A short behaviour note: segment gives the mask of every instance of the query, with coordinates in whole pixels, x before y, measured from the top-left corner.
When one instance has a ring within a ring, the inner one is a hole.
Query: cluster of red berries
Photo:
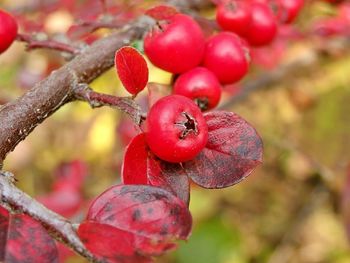
[[[259,46],[266,45],[272,42],[276,35],[278,22],[289,23],[293,21],[303,6],[303,0],[226,0],[218,3],[216,19],[219,26],[224,30],[206,39],[199,24],[189,16],[174,12],[169,17],[158,19],[156,24],[144,38],[144,47],[145,53],[152,63],[162,69],[175,74],[173,89],[173,94],[158,101],[151,109],[148,115],[147,124],[146,140],[152,152],[165,161],[174,162],[183,162],[193,159],[206,145],[208,134],[205,120],[200,110],[204,111],[216,107],[220,101],[222,85],[231,84],[241,80],[247,73],[249,69],[249,46]]]

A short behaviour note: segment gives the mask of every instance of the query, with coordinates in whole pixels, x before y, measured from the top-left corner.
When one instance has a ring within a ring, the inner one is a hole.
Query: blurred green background
[[[275,85],[262,87],[228,109],[241,115],[255,127],[264,141],[264,163],[248,178],[236,186],[222,190],[206,190],[192,186],[190,207],[194,221],[193,234],[189,241],[181,243],[179,250],[156,260],[160,263],[307,263],[350,263],[350,253],[342,208],[350,205],[341,201],[347,177],[347,168],[350,162],[350,46],[342,48],[340,52],[325,55],[311,68],[294,72]],[[77,102],[64,106],[40,126],[8,156],[4,168],[16,174],[21,189],[33,196],[43,195],[49,192],[54,179],[53,172],[60,163],[76,159],[85,161],[88,165],[89,175],[84,185],[84,195],[87,200],[94,197],[113,184],[119,182],[120,167],[124,148],[118,129],[125,117],[115,110],[106,108],[92,110],[87,104]],[[4,54],[0,56],[0,103],[12,100],[24,93],[39,80],[65,61],[54,51],[39,50],[25,53],[23,44],[16,43]],[[52,34],[63,32],[74,22],[74,18],[66,10],[58,10],[48,16],[44,22],[46,30]],[[127,95],[112,69],[94,82],[91,86],[96,90],[120,96]],[[319,40],[309,40],[289,44],[280,63],[284,63],[320,45]],[[335,11],[325,3],[309,4],[299,21],[300,28],[319,15],[331,15]],[[169,74],[150,66],[150,81],[168,84],[172,78]],[[244,81],[274,70],[254,67],[251,74]],[[26,1],[0,1],[0,6],[12,7],[27,3]],[[70,257],[66,262],[85,262],[77,257]],[[221,101],[229,100],[232,95],[227,91]],[[79,221],[84,215],[79,213],[72,220]],[[101,29],[100,36],[109,32]],[[213,10],[208,10],[208,16],[212,15]]]

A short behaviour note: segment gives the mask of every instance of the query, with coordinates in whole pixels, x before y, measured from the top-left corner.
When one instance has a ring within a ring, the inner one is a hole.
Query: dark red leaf
[[[32,262],[49,263],[54,262],[58,262],[58,253],[56,245],[54,241],[44,228],[36,221],[27,215],[21,214],[10,214],[2,207],[0,207],[0,262],[28,262],[28,258]]]
[[[126,149],[122,169],[122,178],[124,184],[142,184],[160,187],[173,193],[188,205],[189,201],[190,191],[189,181],[187,176],[180,164],[164,162],[152,154],[147,147],[144,134],[138,134],[130,143]]]
[[[192,221],[191,215],[185,204],[171,193],[160,188],[143,185],[117,185],[109,189],[96,198],[92,204],[88,212],[87,219],[95,221],[103,224],[107,224],[125,231],[127,231],[139,236],[150,238],[151,240],[158,241],[165,243],[178,239],[187,239],[191,231]]]
[[[198,156],[193,160],[183,164],[186,172],[193,181],[204,188],[224,188],[238,183],[250,174],[262,161],[262,153],[263,149],[262,140],[254,128],[238,115],[230,112],[220,111],[205,113],[205,118],[207,122],[209,135],[207,145]]]
[[[109,263],[133,263],[138,262],[143,263],[152,262],[151,259],[140,255],[136,253],[134,242],[135,244],[135,239],[132,233],[121,230],[109,225],[96,223],[97,222],[86,221],[80,225],[78,230],[78,234],[82,241],[85,245],[87,249],[91,251],[96,257]]]
[[[0,206],[0,261],[2,261],[3,262],[5,257],[6,251],[7,236],[9,223],[9,214],[7,210]]]
[[[143,90],[146,86],[148,81],[148,67],[146,62],[142,55],[133,47],[128,46],[120,49],[116,52],[115,57],[115,64],[118,75],[126,90],[132,94],[136,94]]]
[[[165,20],[170,19],[170,18],[178,13],[180,13],[173,7],[164,5],[160,5],[146,10],[145,14],[151,17],[156,20],[160,21],[161,20]]]

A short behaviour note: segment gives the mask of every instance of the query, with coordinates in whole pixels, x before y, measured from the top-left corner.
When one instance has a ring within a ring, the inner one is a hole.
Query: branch
[[[75,90],[74,94],[77,100],[88,102],[92,108],[96,108],[106,106],[114,107],[129,115],[135,123],[135,124],[139,125],[141,122],[141,110],[139,106],[133,99],[126,97],[119,97],[111,95],[100,93],[94,91],[85,84],[79,84]]]
[[[35,39],[35,36],[24,34],[18,34],[16,39],[19,41],[27,43],[26,47],[28,51],[29,50],[41,48],[51,49],[54,50],[61,51],[69,53],[73,55],[77,55],[81,52],[80,49],[74,47],[68,44],[60,42],[53,40],[41,40]]]
[[[65,218],[51,211],[25,193],[18,189],[14,184],[14,178],[12,174],[0,171],[0,193],[1,199],[0,203],[6,207],[10,206],[12,211],[19,211],[24,213],[39,221],[48,231],[57,240],[65,243],[69,246],[76,252],[87,259],[92,262],[101,262],[93,256],[85,247],[77,235],[76,230],[70,222]]]

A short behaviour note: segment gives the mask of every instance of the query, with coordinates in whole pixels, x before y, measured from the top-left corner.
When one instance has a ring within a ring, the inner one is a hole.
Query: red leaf
[[[115,64],[118,75],[126,90],[132,94],[136,94],[143,90],[146,86],[148,81],[148,69],[147,64],[145,60],[142,56],[135,48],[127,46],[120,49],[116,52],[115,57]]]
[[[174,164],[162,161],[151,153],[147,147],[144,134],[139,134],[138,136],[134,137],[126,149],[123,162],[122,171],[123,184],[142,184],[160,187],[173,193],[188,205],[190,192],[189,181],[187,176],[180,164]]]
[[[207,144],[203,151],[193,160],[183,164],[186,172],[193,181],[204,188],[224,188],[238,183],[250,174],[262,161],[262,154],[263,148],[261,139],[254,128],[243,119],[234,113],[222,111],[218,111],[205,114],[205,118],[207,122],[209,135]]]
[[[79,225],[78,234],[82,241],[85,245],[87,249],[100,259],[105,261],[109,263],[131,263],[138,262],[142,263],[151,262],[153,261],[151,259],[137,254],[134,247],[134,234],[121,230],[109,225],[96,223],[96,222],[87,221]]]
[[[28,258],[32,262],[49,263],[58,262],[58,252],[54,241],[40,224],[29,216],[22,214],[10,214],[2,207],[0,207],[0,262],[28,262]]]
[[[179,13],[174,7],[164,5],[160,5],[146,10],[145,14],[151,17],[156,20],[160,21],[161,20],[165,20],[169,19],[173,16]]]
[[[95,221],[99,223],[111,225],[122,230],[130,232],[140,236],[149,238],[155,241],[169,242],[175,239],[187,239],[191,231],[192,221],[190,212],[182,201],[168,192],[160,188],[142,185],[117,185],[109,189],[96,198],[92,204],[87,215],[87,219]]]

